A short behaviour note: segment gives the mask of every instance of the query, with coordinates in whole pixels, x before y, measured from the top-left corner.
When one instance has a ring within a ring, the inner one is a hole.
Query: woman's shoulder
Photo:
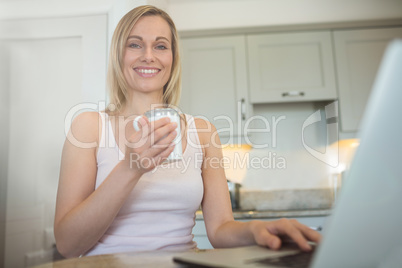
[[[91,112],[83,112],[79,114],[75,117],[71,123],[69,134],[69,139],[73,138],[73,140],[78,141],[84,143],[91,143],[95,142],[98,143],[99,139],[99,135],[101,131],[102,117],[100,113],[96,112]]]
[[[205,145],[210,143],[213,139],[219,138],[217,134],[217,130],[213,123],[212,123],[208,120],[206,118],[194,117],[194,121],[197,131],[201,144]]]
[[[194,119],[195,124],[198,130],[199,129],[211,130],[211,131],[216,129],[215,127],[208,119],[204,118],[197,117],[193,117]]]
[[[98,112],[93,112],[87,111],[79,114],[73,119],[72,125],[82,126],[83,127],[87,127],[91,129],[96,126],[97,128],[102,119],[102,115]]]

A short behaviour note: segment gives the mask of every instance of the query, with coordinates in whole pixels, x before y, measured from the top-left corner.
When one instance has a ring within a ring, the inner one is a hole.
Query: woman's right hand
[[[138,121],[140,127],[140,131],[135,131],[128,139],[128,144],[126,144],[125,161],[131,170],[136,171],[141,175],[152,170],[163,162],[170,154],[174,150],[174,145],[173,141],[177,135],[176,128],[178,123],[171,122],[169,118],[162,118],[150,123],[146,117],[142,116]]]

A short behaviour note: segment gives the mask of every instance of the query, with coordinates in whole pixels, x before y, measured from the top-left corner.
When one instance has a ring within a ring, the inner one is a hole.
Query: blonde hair
[[[111,43],[108,68],[107,77],[107,81],[110,97],[110,104],[113,104],[115,109],[107,109],[107,112],[111,114],[119,113],[126,104],[128,96],[128,86],[123,73],[123,57],[125,50],[127,40],[132,29],[139,19],[144,16],[160,16],[167,22],[171,30],[172,38],[172,44],[173,62],[170,77],[163,89],[163,104],[168,106],[171,105],[177,106],[180,100],[181,88],[181,68],[179,50],[179,40],[177,31],[174,23],[170,16],[164,11],[156,7],[149,5],[145,5],[134,8],[123,17],[119,22],[114,32]]]

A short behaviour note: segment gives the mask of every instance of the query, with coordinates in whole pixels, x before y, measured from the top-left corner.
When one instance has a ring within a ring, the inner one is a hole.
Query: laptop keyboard
[[[262,264],[262,266],[268,265],[272,266],[297,268],[301,268],[308,267],[312,259],[313,254],[313,250],[309,252],[300,252],[295,254],[276,257],[270,257],[262,259],[256,260],[255,263]]]

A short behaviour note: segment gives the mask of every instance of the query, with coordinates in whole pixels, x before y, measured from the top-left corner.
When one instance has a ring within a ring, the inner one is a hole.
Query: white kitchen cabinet
[[[183,75],[182,80],[183,87],[180,108],[185,112],[197,116],[206,118],[215,125],[218,130],[220,137],[230,137],[242,135],[242,127],[248,115],[247,109],[248,97],[247,93],[248,91],[246,59],[245,36],[225,36],[221,37],[189,38],[181,40],[182,62]],[[236,142],[234,141],[225,141],[226,142]]]
[[[196,242],[199,249],[211,249],[213,248],[208,239],[205,226],[204,220],[201,219],[197,219],[194,228],[193,227],[194,241]],[[297,220],[303,224],[315,229],[318,228],[323,228],[326,220],[328,216],[314,216],[310,217],[292,217],[292,218]],[[278,218],[258,218],[257,220],[270,221],[280,219]],[[238,221],[244,221],[244,222],[253,220],[255,219],[235,219]]]
[[[333,56],[333,52],[330,31],[318,31],[314,32],[275,33],[251,35],[247,35],[249,73],[250,77],[250,101],[253,103],[263,103],[284,102],[307,101],[332,100],[337,99]]]
[[[373,84],[385,49],[388,43],[395,38],[402,38],[402,27],[388,28],[349,30],[339,30],[333,32],[336,61],[336,67],[338,78],[338,84],[341,126],[343,132],[357,131]]]

